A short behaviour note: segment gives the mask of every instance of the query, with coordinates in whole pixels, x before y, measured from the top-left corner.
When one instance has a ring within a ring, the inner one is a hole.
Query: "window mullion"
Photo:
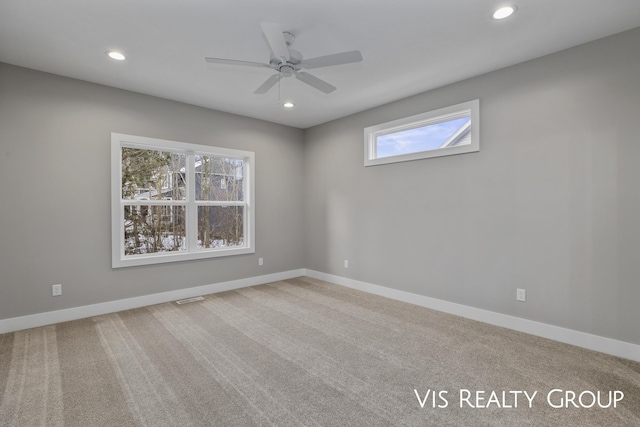
[[[186,204],[184,200],[167,200],[163,199],[159,200],[144,200],[124,199],[120,201],[122,206],[185,206]]]
[[[196,202],[197,207],[198,206],[223,206],[221,207],[230,206],[238,206],[243,207],[247,205],[247,202],[243,201],[204,201],[200,200]]]
[[[195,174],[195,153],[188,153],[186,161],[186,177],[187,199],[186,229],[187,241],[187,250],[194,253],[197,249],[197,207],[195,201],[195,195],[196,187],[195,183],[196,179]]]

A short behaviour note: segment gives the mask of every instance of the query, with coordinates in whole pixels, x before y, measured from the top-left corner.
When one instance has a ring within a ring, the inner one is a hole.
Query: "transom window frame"
[[[364,166],[366,167],[401,162],[476,152],[480,151],[480,112],[479,99],[469,101],[384,123],[364,128]],[[399,155],[382,157],[377,156],[377,137],[401,132],[461,118],[471,116],[471,142],[468,144],[450,147],[445,147]]]
[[[112,268],[116,268],[212,258],[255,253],[255,152],[226,148],[116,133],[111,133],[111,223],[112,245]],[[187,192],[185,200],[176,201],[170,200],[146,200],[136,204],[145,205],[186,205],[186,238],[189,243],[184,251],[159,252],[147,254],[125,255],[125,233],[124,228],[125,206],[132,205],[132,201],[122,199],[122,147],[186,154],[186,180]],[[218,248],[204,248],[196,249],[197,233],[197,210],[200,205],[195,196],[195,154],[203,156],[220,157],[243,160],[243,201],[229,201],[209,202],[205,204],[216,206],[240,205],[244,207],[243,245]]]

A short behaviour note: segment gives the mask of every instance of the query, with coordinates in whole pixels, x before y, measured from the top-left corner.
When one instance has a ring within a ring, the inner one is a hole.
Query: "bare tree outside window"
[[[134,148],[122,147],[122,199],[134,201],[152,201],[185,200],[186,188],[184,177],[185,158],[184,154]],[[147,205],[138,203],[124,206],[125,255],[131,255],[185,250],[185,206],[154,204]]]
[[[244,211],[243,206],[213,204],[209,205],[205,202],[243,202],[243,160],[220,157],[196,156],[196,198],[198,205],[198,248],[211,248],[243,245],[244,229]]]
[[[185,206],[157,203],[146,205],[139,201],[185,201],[187,196],[185,178],[186,158],[184,154],[136,148],[122,147],[122,199],[137,202],[124,206],[125,255],[147,254],[160,252],[181,251],[186,249],[186,227]],[[244,229],[244,206],[234,206],[233,202],[243,202],[243,160],[200,155],[195,154],[195,198],[198,205],[197,212],[197,248],[201,249],[243,245]],[[231,202],[227,205],[219,202]]]

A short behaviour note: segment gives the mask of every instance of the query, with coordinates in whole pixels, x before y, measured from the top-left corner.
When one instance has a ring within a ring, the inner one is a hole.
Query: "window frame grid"
[[[217,147],[115,133],[111,133],[111,152],[112,268],[145,265],[255,253],[255,180],[253,170],[255,166],[255,152]],[[122,198],[122,147],[178,153],[185,154],[185,200],[130,200]],[[124,217],[125,206],[185,206],[185,237],[187,242],[185,251],[159,252],[148,254],[125,255],[125,240]],[[227,201],[195,200],[195,155],[243,160],[243,201]],[[197,240],[198,232],[197,206],[240,206],[244,208],[243,235],[243,246],[217,248],[198,248]]]

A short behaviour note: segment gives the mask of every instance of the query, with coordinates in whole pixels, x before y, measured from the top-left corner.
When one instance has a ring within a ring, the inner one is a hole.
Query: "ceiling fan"
[[[283,31],[279,25],[274,23],[261,23],[263,32],[271,51],[271,57],[269,63],[261,63],[248,61],[208,57],[204,59],[209,63],[257,67],[266,67],[277,71],[277,73],[268,78],[264,83],[255,90],[254,94],[265,94],[283,78],[292,76],[326,94],[333,92],[337,88],[313,75],[301,70],[325,67],[363,61],[360,51],[356,50],[307,59],[303,59],[302,53],[290,48],[295,38],[293,34]]]

